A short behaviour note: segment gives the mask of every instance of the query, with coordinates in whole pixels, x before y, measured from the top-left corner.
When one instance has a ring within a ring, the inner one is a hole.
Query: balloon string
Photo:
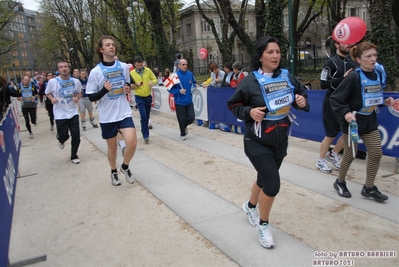
[[[324,51],[328,58],[330,58],[329,52],[328,54],[326,50],[326,45],[330,38],[332,38],[332,36],[330,36],[326,39],[324,47]]]

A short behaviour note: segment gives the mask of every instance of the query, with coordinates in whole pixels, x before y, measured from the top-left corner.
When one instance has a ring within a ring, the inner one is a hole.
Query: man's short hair
[[[136,56],[133,61],[135,64],[136,62],[140,63],[144,61],[142,57],[140,56]]]

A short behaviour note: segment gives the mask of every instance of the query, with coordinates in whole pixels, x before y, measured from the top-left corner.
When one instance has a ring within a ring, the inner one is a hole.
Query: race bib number
[[[269,106],[270,106],[272,110],[276,110],[282,107],[289,105],[293,102],[293,99],[291,94],[288,94],[281,97],[277,98],[276,98],[269,100]]]
[[[376,97],[378,98],[370,98],[365,100],[365,106],[369,107],[372,106],[379,105],[383,104],[383,99],[380,97]]]

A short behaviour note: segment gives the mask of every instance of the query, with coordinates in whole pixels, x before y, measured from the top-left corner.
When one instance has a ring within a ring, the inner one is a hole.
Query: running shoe
[[[131,184],[132,184],[136,181],[135,180],[132,175],[129,168],[126,170],[124,170],[121,166],[120,170],[125,176],[126,181]]]
[[[248,216],[249,223],[253,226],[256,226],[259,222],[259,215],[256,208],[249,208],[248,206],[249,200],[242,205],[242,208],[244,211]]]
[[[259,234],[259,240],[262,246],[266,248],[273,248],[275,243],[272,235],[270,231],[270,224],[265,223],[261,225],[257,224],[259,225],[256,226]]]
[[[112,185],[117,186],[121,185],[121,184],[119,180],[117,172],[111,172],[111,179]]]
[[[349,191],[346,186],[346,182],[345,181],[341,183],[337,180],[339,179],[337,178],[333,185],[335,190],[336,190],[341,197],[349,198],[351,197],[351,193]]]
[[[370,187],[372,188],[367,187],[364,185],[361,192],[361,195],[365,197],[372,197],[375,201],[379,202],[383,202],[386,200],[388,200],[388,196],[385,195],[380,192],[376,186]]]
[[[336,170],[340,170],[340,162],[339,158],[337,154],[335,155],[334,156],[331,152],[327,152],[325,156],[325,159],[330,162],[331,162],[334,167]]]
[[[316,163],[316,167],[322,172],[327,173],[331,173],[332,171],[330,167],[329,167],[327,163],[324,159],[322,160],[318,159]]]

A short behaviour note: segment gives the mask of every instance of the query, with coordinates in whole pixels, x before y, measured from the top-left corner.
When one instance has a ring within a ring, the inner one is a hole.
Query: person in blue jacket
[[[180,137],[182,141],[186,140],[186,137],[188,133],[187,126],[194,122],[195,118],[195,114],[194,109],[192,98],[192,91],[196,89],[196,80],[192,72],[188,70],[187,60],[181,58],[178,65],[178,70],[176,73],[180,81],[180,83],[174,85],[169,91],[174,97],[175,104],[176,110],[176,114],[179,125],[180,131]]]

